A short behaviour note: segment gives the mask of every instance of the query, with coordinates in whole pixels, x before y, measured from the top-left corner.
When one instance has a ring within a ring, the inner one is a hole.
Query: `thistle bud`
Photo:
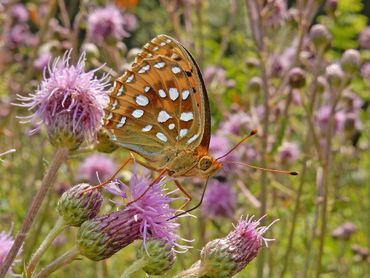
[[[137,256],[138,259],[144,257],[146,262],[146,266],[142,269],[149,275],[160,275],[167,271],[172,267],[175,262],[176,258],[175,252],[172,245],[162,240],[153,239],[147,241],[138,249]]]
[[[90,187],[90,185],[84,183],[75,186],[63,193],[58,202],[57,207],[59,213],[63,218],[66,224],[73,226],[80,226],[84,222],[95,217],[98,214],[102,204],[103,198],[100,192],[96,190],[86,192],[82,192]]]
[[[358,51],[353,49],[349,49],[345,51],[341,59],[341,66],[344,72],[350,75],[356,73],[360,67],[361,61],[360,55]]]
[[[248,84],[248,89],[252,92],[256,93],[260,91],[262,85],[262,81],[261,78],[257,77],[252,77],[254,78],[251,78]]]
[[[338,4],[338,0],[327,0],[325,4],[325,7],[324,8],[327,13],[333,15],[337,9]]]
[[[107,214],[84,222],[79,229],[77,236],[77,243],[80,250],[81,254],[90,259],[96,261],[107,259],[120,250],[130,244],[135,240],[140,238],[140,227],[142,222],[135,218],[135,210],[129,208],[127,209]]]
[[[330,64],[326,69],[326,78],[330,87],[334,89],[339,87],[340,85],[343,81],[344,77],[344,73],[340,65],[336,64]]]
[[[107,153],[111,153],[116,150],[119,146],[112,141],[108,133],[105,129],[100,129],[97,134],[97,138],[98,144],[97,142],[96,149],[100,152]]]
[[[306,80],[304,72],[301,68],[297,67],[294,68],[289,71],[289,83],[292,88],[301,88],[305,86]]]
[[[213,277],[222,278],[231,277],[242,270],[244,268],[256,257],[261,247],[263,242],[267,245],[268,239],[264,238],[263,235],[269,227],[259,227],[261,219],[253,222],[253,217],[240,221],[235,230],[233,231],[224,238],[214,240],[208,243],[201,251],[201,263],[200,267],[201,271],[201,275],[208,277]]]
[[[312,42],[317,49],[324,48],[324,49],[328,47],[331,42],[332,38],[331,34],[329,32],[325,26],[321,24],[317,24],[313,26],[312,27],[309,33],[310,38]]]

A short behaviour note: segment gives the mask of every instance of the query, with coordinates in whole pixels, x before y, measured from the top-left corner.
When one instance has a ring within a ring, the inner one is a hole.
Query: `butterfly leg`
[[[178,214],[177,214],[174,216],[168,219],[169,220],[174,219],[182,215],[187,214],[187,213],[196,209],[202,204],[207,187],[209,178],[208,177],[204,186],[200,201],[199,202],[198,204],[191,208]]]
[[[184,208],[191,202],[192,198],[191,194],[187,192],[177,180],[174,180],[174,181],[176,185],[180,190],[183,194],[187,196],[187,200],[185,202],[178,210],[182,210]]]
[[[98,189],[102,187],[103,187],[111,182],[119,173],[128,163],[135,161],[134,155],[130,154],[131,156],[123,163],[122,164],[112,176],[103,182],[95,186],[89,188],[83,191],[83,192],[87,192]]]
[[[168,173],[168,171],[167,169],[163,169],[155,179],[149,184],[145,190],[140,196],[133,200],[127,203],[127,207],[128,206],[133,203],[139,200],[149,191],[151,187],[157,183],[164,175]]]

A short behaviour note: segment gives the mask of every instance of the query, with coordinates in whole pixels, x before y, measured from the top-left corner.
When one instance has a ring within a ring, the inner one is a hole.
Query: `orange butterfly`
[[[146,44],[136,58],[131,68],[115,81],[114,88],[110,95],[110,102],[106,110],[104,128],[110,132],[112,140],[117,144],[141,156],[143,160],[137,161],[145,167],[160,172],[159,176],[150,184],[148,188],[159,180],[162,176],[167,175],[174,177],[199,177],[207,179],[212,176],[223,167],[219,160],[228,154],[245,140],[257,132],[253,131],[226,154],[219,158],[215,159],[208,153],[210,138],[211,118],[207,94],[200,70],[191,54],[177,40],[165,35],[159,35],[150,42]],[[186,206],[191,201],[192,197],[175,179],[176,186],[189,198],[182,207]],[[133,158],[129,158],[118,171],[122,169]],[[110,179],[96,187],[100,187],[108,183]],[[199,206],[202,200],[203,194],[200,203],[191,210]]]

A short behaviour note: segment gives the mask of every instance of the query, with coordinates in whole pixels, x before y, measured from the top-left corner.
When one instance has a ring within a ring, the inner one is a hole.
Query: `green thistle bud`
[[[84,222],[79,229],[77,236],[77,244],[80,250],[81,254],[90,259],[96,261],[107,259],[120,250],[130,244],[135,240],[141,237],[140,228],[142,221],[135,216],[137,211],[131,208],[126,208],[126,209],[101,216]]]
[[[257,77],[252,77],[254,78],[251,78],[248,84],[248,89],[252,92],[256,93],[259,92],[262,86],[262,82],[261,78]]]
[[[343,71],[340,65],[336,64],[330,64],[326,69],[326,73],[325,73],[329,86],[334,89],[338,88],[342,83],[345,76]]]
[[[105,129],[100,129],[97,134],[98,145],[97,143],[96,148],[99,152],[107,153],[111,153],[116,150],[119,146],[116,144],[111,140],[109,135]]]
[[[91,187],[89,184],[82,183],[75,186],[63,193],[59,200],[57,205],[57,209],[59,213],[63,218],[66,224],[73,226],[80,226],[84,221],[94,218],[98,214],[102,204],[103,198],[100,192],[96,190],[94,190],[87,192],[82,192]]]
[[[300,68],[298,67],[294,67],[296,68],[291,69],[289,73],[289,83],[292,88],[301,88],[305,86],[306,80],[304,71]]]
[[[175,262],[176,258],[175,252],[172,245],[162,240],[151,239],[147,241],[138,249],[137,256],[138,259],[144,257],[146,262],[145,268],[144,266],[143,269],[147,274],[152,275],[160,275],[167,271],[172,267]]]
[[[309,33],[309,36],[312,42],[317,49],[321,49],[322,48],[326,49],[330,44],[332,39],[332,37],[328,30],[324,25],[320,24],[313,25]]]
[[[351,49],[347,49],[342,56],[341,61],[341,66],[344,72],[350,75],[351,75],[357,72],[360,67],[361,62],[361,58],[359,53],[357,50]]]

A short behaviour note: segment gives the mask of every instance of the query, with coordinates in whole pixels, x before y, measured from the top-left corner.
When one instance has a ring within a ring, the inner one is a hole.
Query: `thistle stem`
[[[64,221],[62,217],[59,217],[53,228],[48,234],[39,247],[33,255],[26,269],[27,277],[31,277],[32,273],[35,269],[39,262],[42,256],[48,248],[52,243],[53,241],[61,232],[67,226]]]
[[[72,262],[80,253],[79,249],[78,249],[77,245],[74,245],[74,246],[61,256],[59,257],[40,271],[35,277],[35,278],[39,278],[48,277],[49,275],[57,270],[62,267]]]
[[[57,172],[60,167],[66,160],[68,156],[69,150],[66,148],[59,148],[56,152],[52,162],[43,179],[41,186],[33,200],[31,205],[28,210],[27,214],[24,220],[20,231],[19,231],[11,248],[0,270],[0,278],[2,278],[5,276],[16,257],[32,225],[42,203],[48,191],[53,184],[56,178]]]
[[[132,274],[138,271],[144,267],[147,263],[147,262],[145,259],[145,257],[143,257],[137,260],[132,264],[128,267],[127,267],[120,277],[121,278],[127,278],[131,277]]]
[[[200,274],[201,274],[200,271],[201,270],[200,266],[200,262],[198,260],[198,263],[196,263],[191,267],[190,268],[179,273],[172,278],[192,278],[201,277]]]

